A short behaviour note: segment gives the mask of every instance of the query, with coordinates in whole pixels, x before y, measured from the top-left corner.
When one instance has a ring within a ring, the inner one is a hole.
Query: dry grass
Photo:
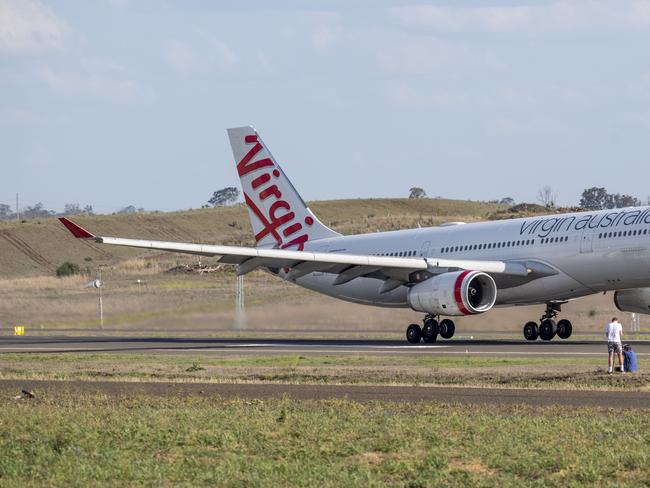
[[[183,262],[193,263],[192,257],[174,258],[170,262],[155,262],[149,267],[140,260],[104,269],[102,274],[105,318],[105,328],[121,333],[143,331],[171,334],[189,333],[203,335],[228,334],[255,335],[296,331],[317,336],[378,337],[402,339],[407,324],[421,321],[421,315],[409,309],[387,309],[352,304],[314,293],[261,272],[253,272],[245,278],[246,311],[244,325],[237,323],[234,307],[236,282],[232,267],[213,274],[166,273],[162,271]],[[64,278],[40,277],[0,279],[0,330],[10,331],[16,323],[26,325],[29,334],[35,331],[50,333],[61,330],[95,331],[98,326],[98,290],[84,286],[97,274]],[[456,318],[458,336],[468,336],[481,331],[489,331],[496,335],[519,338],[522,324],[541,315],[541,306],[498,308],[480,316]],[[596,295],[571,302],[563,307],[563,316],[572,319],[575,333],[590,332],[600,335],[603,326],[616,312],[611,295]],[[647,329],[648,322],[642,317],[642,330]],[[622,317],[626,327],[627,314]]]
[[[4,279],[0,279],[0,292],[15,292],[24,291],[30,293],[39,292],[47,290],[72,290],[84,285],[90,279],[85,275],[76,275],[58,278],[54,276],[37,276],[22,278]]]
[[[56,267],[66,261],[74,262],[83,268],[94,269],[98,266],[114,266],[122,261],[135,259],[131,266],[137,269],[157,260],[160,252],[105,246],[73,239],[55,218],[39,220],[31,220],[24,223],[0,222],[0,276],[6,278],[30,275],[53,274]],[[167,213],[148,213],[123,215],[81,216],[76,219],[80,224],[99,235],[128,237],[171,241],[242,245],[252,245],[253,241],[246,208],[242,205]],[[487,218],[488,214],[503,208],[497,205],[475,202],[440,199],[360,199],[312,202],[312,208],[326,224],[343,233],[355,233],[406,228],[421,225],[432,225],[451,220],[474,220]],[[137,262],[145,258],[145,264]]]
[[[136,275],[141,276],[158,274],[161,270],[161,262],[153,260],[148,260],[141,258],[132,258],[124,261],[120,262],[113,267],[113,269],[124,274]]]

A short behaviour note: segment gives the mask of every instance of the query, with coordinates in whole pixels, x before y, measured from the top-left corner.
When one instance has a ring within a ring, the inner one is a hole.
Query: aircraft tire
[[[551,319],[546,319],[541,322],[539,330],[539,334],[541,339],[545,341],[551,341],[555,335],[557,327],[555,322]]]
[[[445,319],[440,322],[440,334],[442,338],[447,339],[451,339],[455,332],[455,325],[453,321],[449,319]]]
[[[436,342],[438,334],[440,330],[440,327],[438,323],[435,319],[427,319],[424,323],[422,330],[422,338],[425,343],[432,343]]]
[[[523,328],[523,334],[526,340],[530,341],[534,341],[538,339],[539,335],[539,328],[535,322],[530,321],[525,324]]]
[[[420,342],[422,337],[422,328],[417,324],[410,324],[406,331],[406,338],[408,342],[412,344],[416,344]]]
[[[572,332],[572,324],[569,320],[563,319],[557,323],[558,330],[557,335],[562,339],[567,339],[571,336]]]

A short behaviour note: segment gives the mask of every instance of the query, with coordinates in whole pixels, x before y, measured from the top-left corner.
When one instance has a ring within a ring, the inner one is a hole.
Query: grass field
[[[0,481],[3,486],[86,486],[100,484],[123,485],[316,486],[643,486],[650,478],[650,416],[640,411],[615,412],[596,409],[557,410],[553,408],[462,406],[450,404],[364,404],[340,400],[299,402],[287,399],[260,401],[226,401],[219,398],[173,398],[72,396],[62,392],[51,397],[32,400],[0,400],[0,426]]]
[[[468,355],[464,357],[439,356],[351,355],[300,356],[296,355],[211,358],[183,355],[91,353],[77,354],[49,354],[17,353],[4,355],[0,379],[148,381],[254,383],[411,385],[430,386],[462,386],[558,389],[650,391],[650,373],[641,372],[633,375],[607,375],[606,370],[606,358],[493,358]]]

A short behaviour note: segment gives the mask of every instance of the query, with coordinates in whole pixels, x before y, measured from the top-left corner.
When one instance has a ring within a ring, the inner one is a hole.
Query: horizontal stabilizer
[[[94,238],[95,236],[77,224],[68,219],[64,217],[58,218],[62,224],[77,238],[90,239]]]

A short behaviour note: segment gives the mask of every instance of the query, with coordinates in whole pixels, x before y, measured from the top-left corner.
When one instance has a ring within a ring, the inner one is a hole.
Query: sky
[[[220,188],[239,185],[225,129],[253,124],[305,200],[369,197],[406,197],[412,185],[424,188],[428,195],[462,199],[535,201],[540,188],[550,184],[560,205],[577,205],[583,189],[596,186],[646,199],[650,192],[650,0],[477,1],[406,2],[385,0],[165,1],[133,0],[60,1],[0,0],[0,203],[14,205],[17,192],[22,206],[43,202],[46,207],[61,211],[65,203],[91,204],[98,212],[111,212],[128,205],[163,211],[200,207]]]

